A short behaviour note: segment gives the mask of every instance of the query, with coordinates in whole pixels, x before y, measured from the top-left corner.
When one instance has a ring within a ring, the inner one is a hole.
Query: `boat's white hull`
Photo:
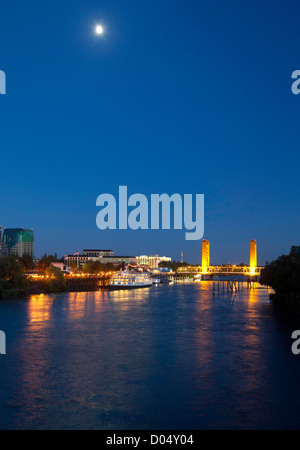
[[[110,290],[116,290],[135,289],[144,288],[148,288],[152,286],[152,283],[138,284],[134,284],[110,284],[109,287]]]

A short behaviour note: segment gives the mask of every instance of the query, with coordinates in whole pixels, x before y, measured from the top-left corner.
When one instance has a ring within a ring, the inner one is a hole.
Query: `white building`
[[[158,255],[153,255],[149,256],[145,255],[141,255],[136,258],[139,265],[144,265],[150,268],[151,269],[157,269],[160,263],[163,262],[172,262],[172,259],[169,257],[162,257]]]

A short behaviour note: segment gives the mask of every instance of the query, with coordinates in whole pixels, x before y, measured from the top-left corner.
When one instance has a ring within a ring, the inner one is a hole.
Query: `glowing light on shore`
[[[256,267],[250,267],[250,275],[252,276],[256,275]]]

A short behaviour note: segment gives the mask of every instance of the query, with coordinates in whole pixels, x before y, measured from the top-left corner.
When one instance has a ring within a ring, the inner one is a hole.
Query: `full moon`
[[[104,31],[103,27],[101,25],[97,25],[95,30],[97,35],[102,35]]]

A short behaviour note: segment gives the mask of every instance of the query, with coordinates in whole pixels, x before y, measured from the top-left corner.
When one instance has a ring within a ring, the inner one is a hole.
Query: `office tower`
[[[21,228],[10,229],[6,228],[3,233],[2,244],[2,256],[6,256],[13,255],[20,257],[26,254],[34,257],[34,234],[32,230]]]

